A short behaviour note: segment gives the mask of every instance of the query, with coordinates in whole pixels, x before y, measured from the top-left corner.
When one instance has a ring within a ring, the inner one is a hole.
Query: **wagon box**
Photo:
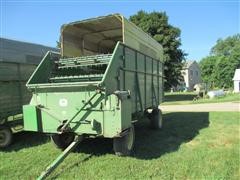
[[[23,122],[22,107],[24,104],[28,104],[33,94],[27,90],[26,83],[39,63],[45,53],[49,50],[57,50],[57,49],[37,44],[3,38],[0,38],[0,102],[0,149],[5,148],[10,145],[13,139],[13,134],[23,131]]]
[[[22,105],[28,103],[31,98],[31,93],[27,90],[26,86],[26,82],[29,77],[36,67],[36,65],[34,64],[20,63],[14,62],[0,61],[0,148],[4,148],[11,144],[13,138],[13,133],[19,132],[23,130],[22,109]]]
[[[98,137],[113,138],[113,148],[116,154],[121,155],[129,155],[133,149],[134,143],[134,128],[133,123],[135,123],[139,114],[146,114],[150,119],[152,128],[161,128],[162,122],[161,112],[158,107],[163,98],[163,54],[162,46],[136,26],[119,14],[112,15],[79,21],[63,25],[61,29],[61,53],[48,52],[32,75],[27,84],[28,89],[32,91],[33,95],[30,104],[23,107],[24,117],[24,128],[28,131],[34,131],[47,133],[51,135],[52,140],[59,148],[64,149],[66,148],[64,157],[75,144],[84,138],[91,137]]]

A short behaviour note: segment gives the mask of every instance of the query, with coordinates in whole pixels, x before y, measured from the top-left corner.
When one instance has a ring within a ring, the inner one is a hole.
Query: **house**
[[[200,68],[197,62],[195,61],[187,61],[183,67],[182,71],[181,72],[184,79],[184,81],[179,83],[181,86],[188,90],[194,90],[194,86],[202,82],[201,79],[201,73]]]
[[[233,79],[234,83],[234,92],[240,92],[240,69],[236,69],[235,72]]]

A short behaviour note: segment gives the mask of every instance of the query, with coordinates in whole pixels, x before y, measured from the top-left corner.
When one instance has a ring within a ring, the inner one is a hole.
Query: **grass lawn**
[[[161,104],[166,105],[174,105],[189,104],[206,103],[210,103],[227,102],[240,102],[240,94],[228,94],[224,96],[220,97],[218,97],[211,99],[203,98],[205,99],[199,99],[195,101],[193,101],[194,97],[198,96],[197,95],[196,93],[190,92],[183,92],[177,93],[179,92],[175,92],[173,93],[165,93],[164,99],[164,103]]]
[[[224,113],[226,112],[216,113],[182,112],[180,113],[170,113],[164,114],[164,128],[158,131],[149,129],[147,120],[136,124],[136,149],[132,157],[118,157],[113,154],[112,147],[112,141],[109,139],[95,139],[85,140],[78,148],[76,152],[70,154],[65,160],[54,172],[49,178],[54,179],[58,178],[63,179],[152,179],[240,179],[239,167],[240,163],[240,135],[239,113]],[[20,133],[15,135],[15,143],[5,150],[0,150],[0,179],[35,179],[47,165],[53,161],[60,153],[50,142],[46,136],[33,133]]]

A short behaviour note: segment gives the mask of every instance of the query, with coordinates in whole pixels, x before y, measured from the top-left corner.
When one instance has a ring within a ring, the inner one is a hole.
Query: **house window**
[[[193,75],[193,71],[191,69],[190,71],[190,75],[192,76]]]
[[[198,76],[198,71],[194,72],[196,73],[196,76]]]

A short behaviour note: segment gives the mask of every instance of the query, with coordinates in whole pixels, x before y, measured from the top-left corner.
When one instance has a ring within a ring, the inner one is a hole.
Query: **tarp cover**
[[[61,52],[62,56],[67,57],[74,57],[88,55],[108,53],[112,53],[114,49],[117,42],[120,41],[127,45],[148,55],[154,58],[161,59],[162,55],[162,46],[151,37],[135,25],[127,20],[122,16],[118,14],[104,16],[66,24],[62,26],[61,39]]]

